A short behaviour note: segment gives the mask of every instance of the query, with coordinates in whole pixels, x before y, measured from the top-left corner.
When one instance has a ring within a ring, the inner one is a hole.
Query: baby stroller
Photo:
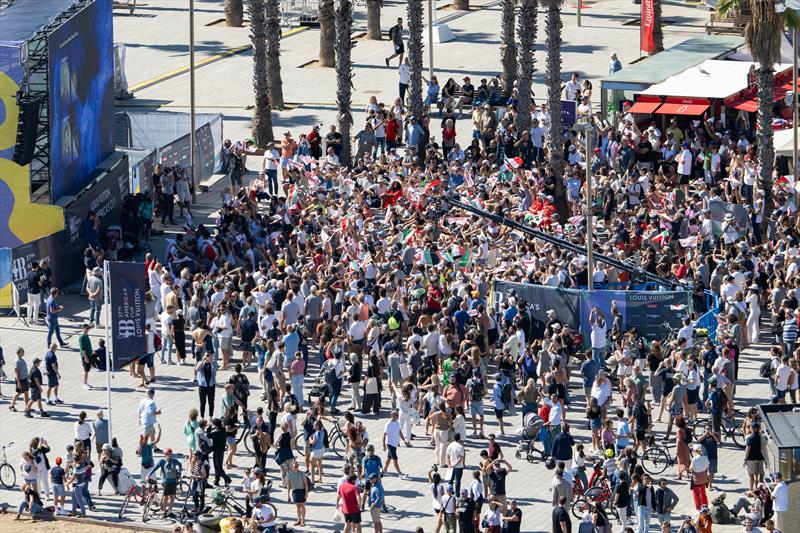
[[[313,404],[315,400],[320,400],[322,404],[329,394],[329,389],[324,376],[324,364],[320,369],[318,375],[314,378],[313,383],[308,394],[308,403]]]
[[[546,431],[543,420],[535,413],[529,413],[524,418],[524,425],[519,431],[521,438],[517,446],[516,455],[517,459],[525,459],[529,462],[533,463],[538,453],[540,461],[546,458],[544,447],[541,443],[541,438],[542,430]],[[537,441],[539,445],[537,448]]]

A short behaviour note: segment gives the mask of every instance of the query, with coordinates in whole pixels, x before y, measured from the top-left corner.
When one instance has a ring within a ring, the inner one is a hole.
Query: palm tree
[[[453,7],[454,9],[459,10],[464,10],[468,11],[469,9],[469,0],[454,0]]]
[[[271,117],[271,111],[267,80],[265,0],[249,0],[248,7],[250,18],[250,37],[253,48],[253,82],[255,94],[255,103],[252,121],[252,135],[256,145],[262,147],[274,139]]]
[[[562,41],[561,33],[562,29],[561,10],[563,0],[543,0],[547,8],[546,21],[546,84],[548,96],[549,119],[549,134],[547,140],[547,148],[550,166],[556,181],[556,207],[561,223],[565,224],[569,213],[563,181],[563,171],[564,167],[563,154],[561,107],[561,56],[560,52]]]
[[[319,67],[333,67],[335,64],[335,56],[334,45],[336,28],[335,30],[334,0],[321,0],[319,3],[318,18],[320,25],[320,40]]]
[[[284,105],[282,90],[282,85],[280,63],[280,41],[281,37],[280,14],[280,0],[266,0],[266,41],[267,77],[269,94],[271,105],[278,109],[283,109]]]
[[[502,0],[501,29],[501,56],[502,70],[501,83],[504,92],[509,93],[511,92],[517,71],[516,57],[517,53],[515,38],[515,16],[516,0]]]
[[[518,86],[519,100],[517,118],[517,125],[520,132],[529,130],[531,121],[531,88],[534,69],[534,49],[537,33],[537,0],[521,0],[519,18],[517,24],[517,35],[519,40],[518,55]]]
[[[335,28],[336,32],[335,47],[336,51],[335,66],[337,81],[337,97],[338,129],[342,136],[342,148],[340,156],[341,165],[350,166],[351,162],[351,136],[350,131],[353,120],[351,110],[352,76],[353,77],[351,58],[352,49],[355,43],[352,38],[352,27],[353,21],[351,0],[339,0],[335,15]]]
[[[663,39],[662,9],[661,0],[653,0],[653,39],[654,47],[652,54],[660,52],[664,50]]]
[[[408,46],[408,57],[410,65],[409,108],[410,113],[417,116],[421,116],[423,109],[422,86],[423,51],[422,37],[423,29],[423,7],[422,0],[408,0],[407,9],[408,29],[409,33]]]
[[[798,27],[798,13],[790,8],[781,13],[776,12],[774,0],[722,0],[717,7],[721,15],[729,15],[748,8],[752,16],[745,25],[745,42],[753,58],[759,65],[756,82],[758,103],[757,116],[758,127],[757,138],[757,149],[760,172],[760,183],[765,192],[764,204],[768,213],[772,211],[772,176],[774,160],[774,142],[772,125],[774,92],[774,64],[779,61],[782,36],[785,27]]]
[[[381,31],[381,9],[383,5],[383,0],[367,0],[367,31],[366,38],[370,40],[382,40]]]
[[[241,27],[243,23],[243,13],[244,9],[243,4],[243,0],[224,0],[223,9],[227,26],[237,27]]]

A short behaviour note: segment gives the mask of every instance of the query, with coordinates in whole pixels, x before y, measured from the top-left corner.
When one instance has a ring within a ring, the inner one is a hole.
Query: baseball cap
[[[166,448],[164,452],[166,456],[168,454],[170,454],[170,456],[173,452],[174,451],[170,448]]]

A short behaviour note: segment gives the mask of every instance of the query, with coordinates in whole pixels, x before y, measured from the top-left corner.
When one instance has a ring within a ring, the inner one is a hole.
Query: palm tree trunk
[[[249,0],[248,7],[250,18],[250,37],[253,48],[253,81],[255,96],[255,103],[252,121],[252,136],[257,146],[263,147],[269,142],[274,140],[271,117],[271,111],[267,80],[266,49],[266,17],[264,0]]]
[[[664,50],[663,39],[662,9],[661,0],[653,0],[653,37],[654,49],[652,53],[653,54],[660,52]]]
[[[319,67],[334,67],[335,63],[335,54],[334,47],[335,37],[334,0],[320,0],[319,7],[318,18],[320,25],[320,40]]]
[[[241,27],[243,23],[243,13],[244,9],[243,4],[243,0],[224,0],[223,10],[224,12],[227,26],[237,27]]]
[[[408,0],[407,11],[409,37],[408,42],[408,57],[410,65],[409,110],[412,115],[421,116],[423,109],[422,86],[423,51],[422,37],[423,27],[423,7],[422,0]]]
[[[340,0],[335,13],[335,23],[336,37],[335,41],[336,57],[335,65],[337,81],[337,94],[338,128],[343,138],[340,159],[341,164],[349,167],[351,163],[351,151],[352,143],[350,130],[353,122],[351,107],[352,79],[353,75],[351,60],[351,54],[354,43],[352,39],[352,7],[351,0]]]
[[[280,60],[280,41],[281,37],[280,14],[280,0],[266,0],[266,39],[267,77],[270,101],[272,106],[278,109],[283,109],[284,103],[282,91],[282,86]]]
[[[758,125],[757,140],[757,151],[760,170],[759,180],[764,192],[764,204],[767,209],[767,215],[771,213],[773,201],[772,197],[774,152],[774,133],[772,123],[773,117],[774,71],[771,67],[760,67],[757,73],[758,99],[757,121]]]
[[[556,196],[555,200],[557,213],[562,224],[566,223],[569,213],[564,185],[563,175],[564,171],[561,110],[561,57],[560,50],[562,42],[561,32],[562,30],[561,7],[563,0],[544,0],[547,6],[546,25],[546,83],[548,95],[548,103],[550,123],[547,147],[549,162],[556,184]]]
[[[519,17],[517,25],[517,36],[519,40],[518,55],[518,86],[519,100],[517,118],[517,124],[520,132],[529,131],[531,122],[531,88],[534,69],[534,49],[537,33],[537,0],[521,0]]]
[[[501,58],[502,68],[501,83],[503,91],[510,94],[516,76],[517,70],[516,58],[517,54],[515,35],[515,16],[516,0],[502,0],[501,29]]]
[[[453,7],[454,9],[459,10],[463,10],[468,11],[469,9],[469,0],[454,0]]]
[[[367,0],[367,31],[366,38],[370,40],[382,40],[381,29],[381,9],[383,5],[383,0]]]

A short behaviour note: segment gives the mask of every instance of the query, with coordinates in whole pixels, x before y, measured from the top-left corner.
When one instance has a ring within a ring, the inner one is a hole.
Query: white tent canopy
[[[792,128],[781,130],[774,132],[773,141],[776,155],[792,156],[793,142],[794,142],[793,135],[794,132]]]
[[[758,69],[758,63],[742,61],[707,60],[696,66],[691,67],[661,83],[651,86],[642,93],[663,96],[714,98],[724,99],[735,94],[748,87],[748,73],[753,65]],[[791,64],[775,64],[775,70],[776,74],[791,68]]]

